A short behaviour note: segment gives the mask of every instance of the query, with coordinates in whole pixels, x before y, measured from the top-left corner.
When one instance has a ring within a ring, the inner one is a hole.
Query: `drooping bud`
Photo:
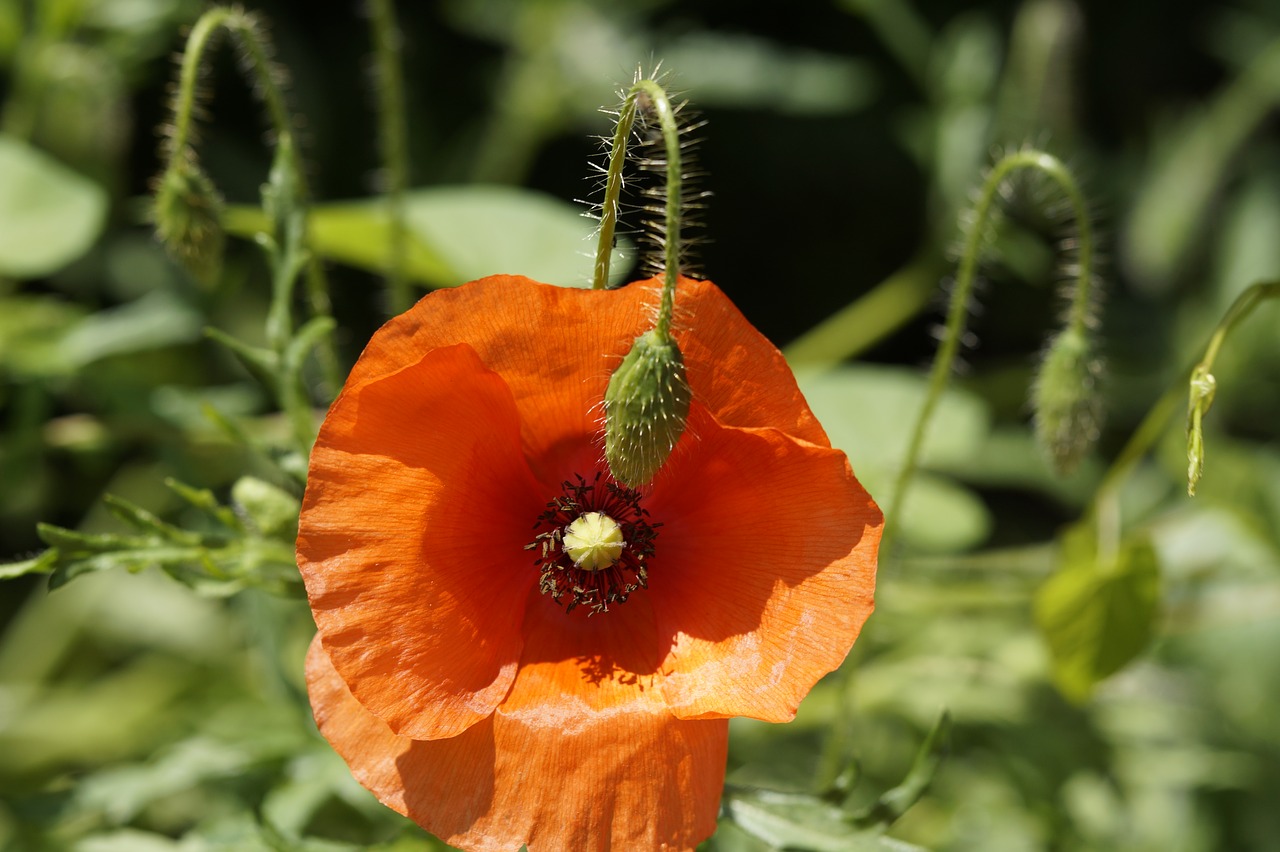
[[[1063,475],[1071,473],[1100,434],[1101,406],[1098,391],[1101,363],[1094,355],[1087,335],[1082,329],[1068,328],[1055,337],[1050,344],[1033,387],[1032,398],[1037,440],[1049,454],[1056,471]]]
[[[672,452],[685,428],[691,399],[682,353],[673,338],[654,329],[636,338],[632,348],[612,375],[605,394],[605,456],[613,476],[624,485],[634,488],[650,482]]]
[[[1194,369],[1189,383],[1190,389],[1188,411],[1188,442],[1187,446],[1188,462],[1188,496],[1194,496],[1204,468],[1204,447],[1202,421],[1212,405],[1216,391],[1216,379],[1205,364],[1201,363]]]
[[[220,216],[223,202],[212,182],[195,163],[178,161],[164,172],[156,187],[154,214],[157,236],[197,279],[209,284],[216,278],[220,270],[225,237]]]

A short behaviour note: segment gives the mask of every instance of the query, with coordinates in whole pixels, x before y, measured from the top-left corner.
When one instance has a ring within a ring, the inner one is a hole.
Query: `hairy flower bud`
[[[1032,391],[1037,440],[1050,456],[1057,473],[1066,475],[1074,469],[1097,438],[1100,430],[1101,408],[1097,386],[1101,368],[1100,361],[1093,355],[1091,343],[1083,330],[1068,328],[1053,339],[1046,353]]]
[[[160,178],[156,187],[154,214],[157,236],[173,254],[201,281],[208,283],[215,279],[220,269],[225,238],[220,219],[222,200],[211,180],[194,163],[177,163],[170,167]]]
[[[674,339],[654,329],[636,338],[632,348],[612,375],[605,394],[605,454],[611,472],[618,481],[629,487],[638,487],[651,481],[671,453],[685,428],[691,397],[682,354]]]

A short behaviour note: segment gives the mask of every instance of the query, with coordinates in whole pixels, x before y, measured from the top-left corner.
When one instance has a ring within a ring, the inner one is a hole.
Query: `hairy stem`
[[[982,187],[974,213],[974,219],[966,237],[954,289],[951,296],[944,335],[932,366],[926,398],[914,424],[908,449],[886,517],[885,542],[892,541],[909,486],[916,470],[927,427],[953,368],[966,328],[967,311],[983,249],[983,240],[1002,184],[1014,172],[1027,169],[1041,172],[1054,181],[1068,199],[1077,228],[1076,247],[1077,255],[1072,298],[1067,321],[1067,328],[1083,331],[1087,324],[1093,278],[1093,237],[1084,196],[1070,172],[1055,156],[1033,149],[1024,149],[1005,156],[995,165]]]
[[[662,338],[669,337],[676,285],[680,275],[681,211],[683,192],[683,164],[679,128],[674,109],[664,88],[653,79],[641,79],[636,82],[627,93],[614,135],[607,170],[605,191],[593,279],[593,288],[600,289],[607,286],[628,142],[638,110],[652,113],[656,116],[663,139],[665,152],[665,208],[663,237],[664,261],[664,283],[660,308],[655,329]]]

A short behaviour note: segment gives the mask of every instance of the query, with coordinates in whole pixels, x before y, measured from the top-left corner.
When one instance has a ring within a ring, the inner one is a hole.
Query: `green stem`
[[[1204,466],[1204,451],[1202,423],[1212,404],[1215,395],[1216,383],[1212,370],[1218,353],[1230,332],[1263,301],[1280,296],[1280,281],[1254,284],[1239,295],[1215,328],[1202,359],[1191,371],[1189,388],[1187,438],[1188,436],[1188,495],[1194,496]]]
[[[1110,466],[1097,488],[1090,504],[1084,513],[1086,517],[1096,513],[1099,503],[1111,495],[1134,466],[1154,445],[1162,433],[1169,419],[1179,409],[1185,389],[1185,383],[1191,372],[1188,368],[1180,373],[1180,377],[1153,405]]]
[[[661,303],[655,329],[661,338],[669,337],[675,292],[680,272],[681,230],[681,212],[683,193],[683,164],[678,123],[675,116],[676,111],[663,87],[653,79],[641,79],[636,82],[627,93],[615,132],[607,170],[606,187],[593,279],[593,288],[600,289],[607,286],[627,145],[637,112],[642,109],[656,115],[663,138],[665,153],[665,202],[662,241],[664,253],[664,283]]]
[[[408,152],[408,137],[400,41],[393,0],[370,0],[371,18],[377,85],[380,148],[384,163],[390,230],[390,247],[386,277],[392,312],[398,314],[412,306],[413,297],[405,271],[407,251],[407,230],[405,200],[409,179]]]
[[[265,106],[274,138],[275,154],[268,186],[275,202],[269,204],[274,234],[264,237],[272,262],[272,302],[267,323],[268,338],[276,355],[282,355],[292,335],[291,305],[296,279],[305,269],[307,298],[313,317],[327,317],[331,313],[326,276],[317,258],[310,252],[306,211],[309,195],[305,173],[299,162],[292,121],[277,72],[272,63],[270,45],[256,17],[236,7],[217,6],[204,13],[193,28],[184,51],[173,108],[174,116],[164,151],[167,171],[174,169],[178,158],[193,158],[192,143],[200,71],[207,51],[216,44],[219,33],[227,32],[244,58],[249,82]],[[341,368],[332,340],[325,338],[317,354],[327,383],[335,390],[341,383]]]
[[[1255,283],[1240,294],[1226,312],[1213,333],[1198,367],[1210,372],[1220,349],[1230,332],[1261,303],[1269,299],[1280,298],[1280,281]]]
[[[634,88],[627,93],[616,124],[606,170],[605,192],[601,207],[601,215],[592,281],[592,289],[603,289],[608,287],[621,192],[623,184],[627,148],[634,125],[637,108],[637,94]]]
[[[932,366],[926,398],[914,425],[904,464],[899,474],[886,519],[883,549],[892,541],[909,486],[917,467],[926,429],[951,373],[965,331],[968,307],[982,253],[983,241],[1001,185],[1014,172],[1025,169],[1040,171],[1054,181],[1068,198],[1077,228],[1076,246],[1077,258],[1073,295],[1067,321],[1068,328],[1083,331],[1088,322],[1093,278],[1093,238],[1084,196],[1070,172],[1056,157],[1034,149],[1025,149],[1007,155],[996,164],[983,185],[966,238],[955,284],[949,306],[944,336]]]
[[[1161,435],[1169,420],[1179,409],[1186,395],[1188,381],[1201,371],[1208,372],[1228,334],[1264,300],[1280,297],[1280,281],[1255,284],[1240,294],[1217,325],[1205,348],[1203,358],[1196,364],[1180,371],[1177,378],[1148,412],[1106,472],[1085,512],[1086,517],[1097,513],[1099,504],[1110,497],[1137,462],[1149,452]]]
[[[214,7],[201,16],[191,30],[182,58],[177,91],[173,105],[174,121],[166,137],[167,150],[165,160],[169,161],[187,151],[191,137],[200,72],[205,52],[214,44],[236,11],[228,7]]]

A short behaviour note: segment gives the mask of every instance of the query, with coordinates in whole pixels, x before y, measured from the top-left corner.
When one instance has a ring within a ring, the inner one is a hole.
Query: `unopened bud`
[[[1048,349],[1033,388],[1033,403],[1037,440],[1048,453],[1057,472],[1064,475],[1072,472],[1096,440],[1100,432],[1101,408],[1097,387],[1101,368],[1099,360],[1094,357],[1089,339],[1083,331],[1069,328],[1054,338]]]
[[[1193,497],[1204,469],[1204,447],[1202,421],[1212,405],[1216,391],[1216,380],[1203,363],[1195,368],[1191,376],[1188,415],[1188,494]]]
[[[201,281],[210,283],[215,280],[220,270],[225,237],[220,220],[222,200],[211,180],[193,163],[176,163],[166,170],[156,188],[154,214],[157,235],[169,250]]]
[[[638,487],[651,481],[672,452],[685,428],[691,399],[683,357],[674,339],[654,329],[636,338],[632,348],[612,375],[605,394],[605,448],[606,460],[615,479],[629,487]]]

